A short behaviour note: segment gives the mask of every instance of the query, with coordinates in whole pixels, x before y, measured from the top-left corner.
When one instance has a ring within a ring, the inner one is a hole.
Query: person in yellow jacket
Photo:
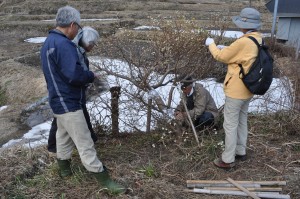
[[[262,41],[262,36],[260,32],[258,32],[261,26],[260,12],[253,8],[245,8],[241,10],[240,15],[232,18],[235,25],[245,34],[239,38],[228,47],[217,46],[212,38],[207,38],[205,44],[214,58],[218,61],[228,64],[227,72],[224,83],[224,91],[226,96],[224,110],[224,121],[223,125],[225,132],[225,149],[221,157],[214,160],[214,165],[218,167],[228,169],[235,166],[235,160],[238,159],[243,161],[246,160],[246,146],[248,134],[247,119],[247,114],[250,101],[253,96],[253,94],[246,88],[239,75],[240,69],[239,64],[243,65],[244,71],[248,72],[251,65],[255,60],[258,54],[258,49],[256,45],[248,36],[253,36],[260,44]]]

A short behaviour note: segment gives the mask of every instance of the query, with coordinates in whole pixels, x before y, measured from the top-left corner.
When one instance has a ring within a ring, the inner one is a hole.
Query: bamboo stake
[[[192,120],[189,114],[185,100],[184,100],[183,104],[186,111],[186,113],[187,115],[192,128],[196,141],[198,145],[199,148],[200,146],[199,140],[194,126],[194,125]]]
[[[246,183],[251,184],[259,184],[263,186],[263,185],[270,186],[277,185],[281,185],[285,186],[286,185],[286,181],[235,181],[240,184]],[[186,180],[187,184],[228,184],[228,181],[218,180]]]
[[[185,191],[189,192],[198,193],[211,194],[228,195],[249,196],[247,194],[242,191],[233,191],[219,190],[215,190],[199,189],[196,188],[192,189],[186,189]],[[272,193],[260,192],[253,192],[259,197],[263,198],[280,199],[290,199],[290,197],[289,195],[285,195],[271,192]]]
[[[193,122],[189,114],[185,99],[183,98],[182,97],[184,107],[187,115],[188,117],[188,119],[191,125],[195,138],[198,145],[198,147],[200,147],[200,143],[195,129]]]
[[[251,192],[242,186],[238,183],[233,180],[233,179],[230,178],[226,179],[238,188],[250,196],[254,199],[260,199],[260,197],[259,197],[253,192]]]
[[[230,194],[231,192],[233,196],[234,195],[250,196],[248,194],[240,190],[241,189],[235,190],[221,190],[201,189],[195,188],[193,189],[184,189],[184,192],[197,193],[215,194],[218,194],[223,195],[221,194],[228,195],[232,195]],[[280,195],[280,193],[278,192],[264,192],[256,191],[252,193],[259,194],[267,194],[276,195]]]
[[[191,183],[187,184],[187,187],[190,188],[194,188],[211,187],[236,187],[233,184],[229,183],[213,183],[209,184],[205,183]],[[261,185],[257,183],[253,183],[249,182],[250,183],[239,183],[241,184],[245,187],[250,188],[260,188],[261,186]]]
[[[246,188],[250,191],[254,191],[267,192],[271,191],[269,192],[281,192],[282,190],[282,188],[278,187],[260,187],[254,188],[248,187],[250,188]],[[224,190],[239,191],[240,189],[233,187],[203,187],[204,189],[215,190]]]

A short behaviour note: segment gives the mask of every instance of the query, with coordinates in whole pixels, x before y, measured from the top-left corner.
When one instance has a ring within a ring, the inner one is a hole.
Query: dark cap
[[[187,77],[180,82],[181,84],[181,89],[184,89],[189,86],[193,83],[193,80],[191,76],[189,76]]]

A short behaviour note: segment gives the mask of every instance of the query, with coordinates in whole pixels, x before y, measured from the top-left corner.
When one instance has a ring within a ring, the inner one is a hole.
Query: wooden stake
[[[121,87],[117,86],[110,88],[111,96],[111,115],[112,125],[111,123],[112,129],[112,134],[116,135],[119,134],[119,99],[120,95]]]
[[[255,199],[260,199],[257,195],[252,192],[251,192],[242,186],[238,183],[233,180],[234,179],[228,178],[227,180],[233,184],[238,188],[250,196]]]
[[[147,110],[147,119],[146,132],[148,133],[150,132],[151,124],[151,119],[152,105],[152,99],[148,99]]]

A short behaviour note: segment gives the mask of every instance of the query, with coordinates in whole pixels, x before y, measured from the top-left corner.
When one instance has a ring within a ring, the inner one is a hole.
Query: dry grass
[[[299,134],[289,134],[288,129],[284,131],[269,130],[266,126],[276,126],[281,119],[276,115],[267,117],[250,117],[250,131],[248,149],[248,160],[244,162],[238,162],[237,168],[227,171],[216,168],[211,163],[214,158],[220,154],[222,148],[217,143],[223,140],[224,135],[221,130],[216,134],[212,132],[199,136],[203,146],[197,148],[192,134],[177,135],[169,134],[163,137],[161,132],[146,134],[125,134],[120,137],[103,137],[96,145],[99,156],[103,162],[110,170],[112,176],[120,183],[133,189],[128,195],[112,196],[104,192],[96,182],[83,167],[78,156],[74,151],[72,163],[75,174],[70,178],[65,180],[60,178],[57,173],[58,169],[54,158],[49,156],[44,147],[30,150],[15,148],[2,151],[0,159],[1,176],[0,189],[4,198],[164,198],[168,199],[173,198],[244,198],[240,197],[211,195],[199,195],[182,191],[186,188],[186,180],[192,179],[213,180],[224,180],[229,177],[236,180],[282,180],[287,181],[287,186],[283,187],[283,194],[290,194],[291,198],[299,198],[300,162],[300,143],[296,141]]]
[[[5,96],[6,94],[6,103],[11,104],[29,103],[47,94],[46,89],[45,81],[41,70],[37,68],[30,67],[26,67],[18,62],[11,60],[5,61],[7,62],[2,62],[1,71],[1,77],[0,86],[6,91]],[[22,84],[22,89],[19,88]]]

